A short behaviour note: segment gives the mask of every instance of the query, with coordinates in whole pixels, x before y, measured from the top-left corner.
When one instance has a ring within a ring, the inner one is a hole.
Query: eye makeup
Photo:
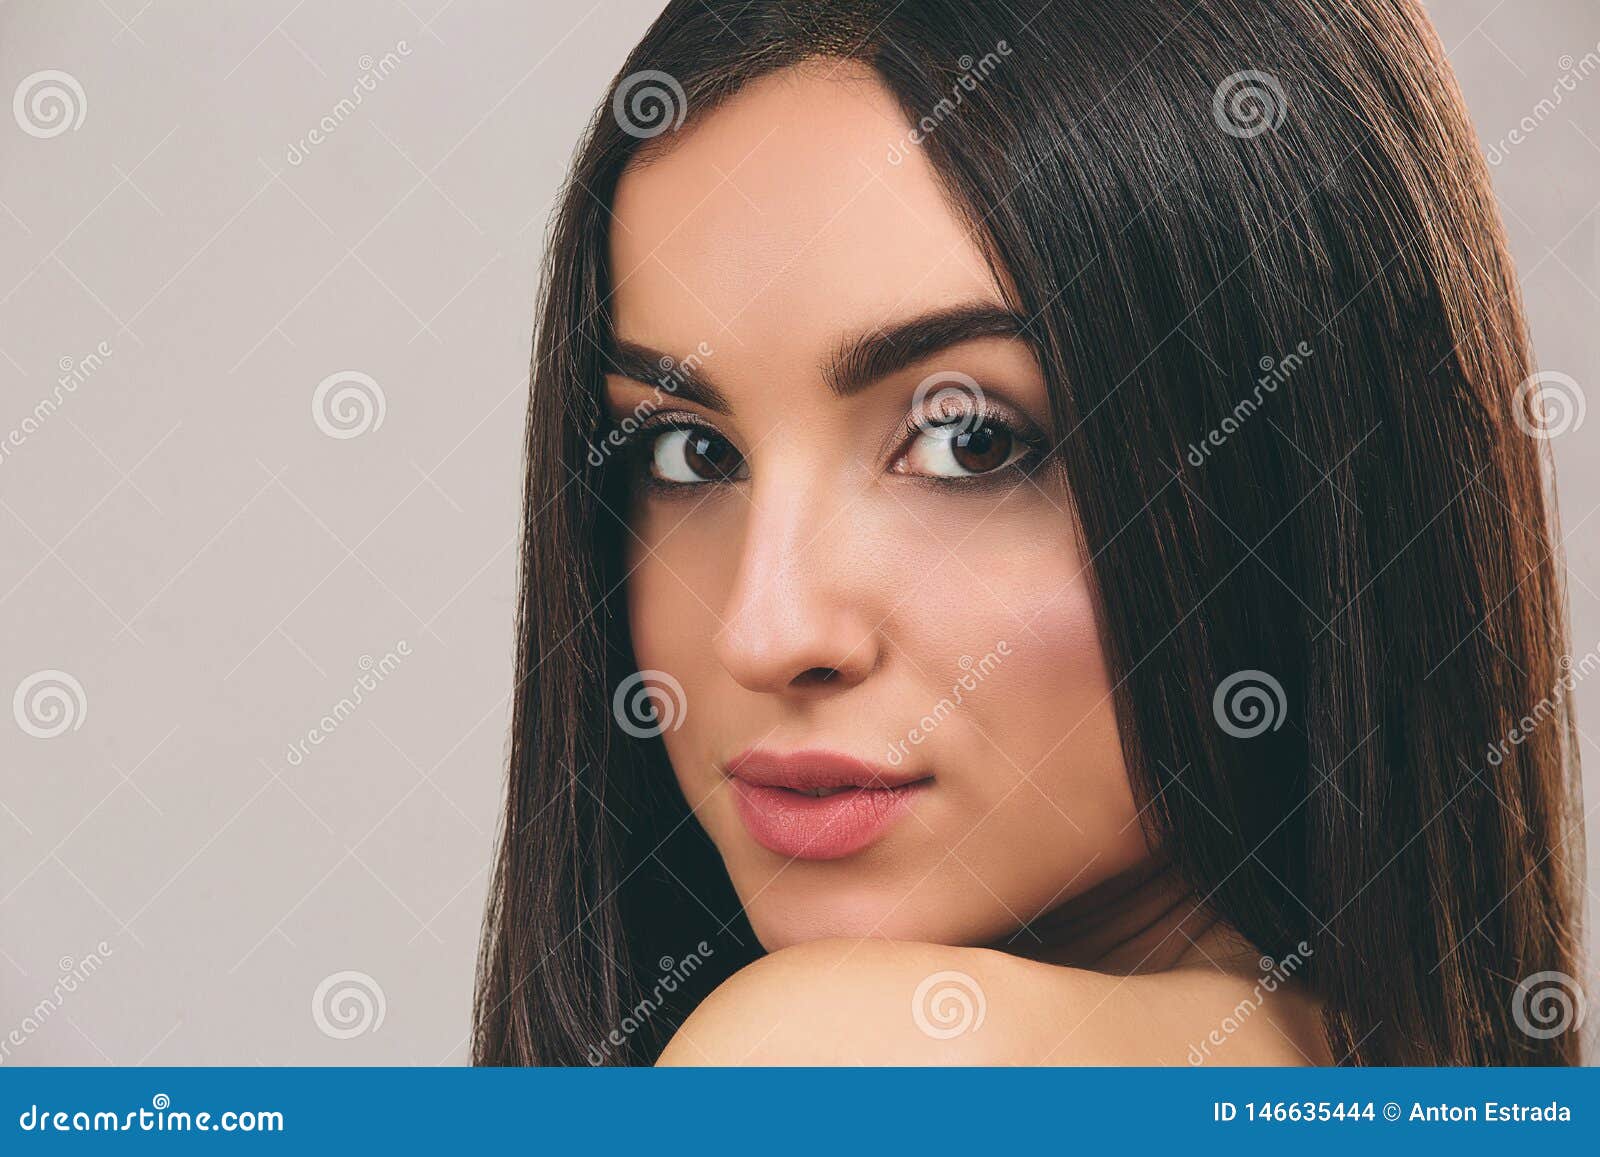
[[[1045,457],[1045,436],[1032,421],[1013,408],[983,395],[963,397],[938,405],[936,414],[918,408],[907,415],[900,437],[901,443],[890,465],[890,472],[932,483],[957,486],[991,484],[1031,473]]]
[[[975,488],[1030,475],[1046,457],[1044,432],[1018,409],[983,393],[940,398],[931,406],[910,410],[878,455],[887,459],[886,473],[936,486]],[[652,494],[673,494],[713,484],[735,483],[749,479],[750,466],[734,444],[711,420],[686,410],[658,411],[629,424],[620,440],[621,458],[636,484]],[[614,418],[608,439],[622,429]]]

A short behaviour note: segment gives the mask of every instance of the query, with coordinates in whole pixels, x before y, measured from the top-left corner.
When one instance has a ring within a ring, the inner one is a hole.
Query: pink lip
[[[754,840],[769,850],[794,859],[829,860],[847,857],[876,841],[907,808],[910,798],[931,785],[932,777],[895,771],[829,751],[801,751],[785,754],[751,748],[727,764],[741,819]],[[840,789],[827,796],[807,796],[803,790]]]

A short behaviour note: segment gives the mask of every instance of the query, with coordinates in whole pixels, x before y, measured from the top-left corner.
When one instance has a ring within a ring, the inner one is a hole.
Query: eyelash
[[[996,408],[985,399],[979,399],[976,405],[944,417],[930,420],[924,415],[908,414],[902,427],[899,446],[892,461],[900,462],[921,435],[949,426],[966,425],[970,431],[988,427],[1008,433],[1024,452],[1016,461],[986,473],[961,476],[909,474],[903,476],[914,482],[928,486],[958,489],[972,489],[999,484],[1020,476],[1030,477],[1042,461],[1043,437],[1032,422]]]
[[[1010,465],[985,474],[956,477],[925,475],[905,475],[914,481],[931,485],[972,488],[992,483],[1018,473],[1029,475],[1036,469],[1041,459],[1040,449],[1043,439],[1031,422],[1014,418],[981,399],[976,406],[939,420],[929,421],[914,412],[907,415],[892,462],[897,462],[907,453],[916,439],[927,432],[962,422],[972,422],[974,428],[989,426],[1008,432],[1026,450],[1023,456]],[[641,421],[628,436],[623,448],[630,471],[648,492],[677,493],[717,484],[714,480],[686,483],[656,477],[650,467],[656,441],[662,435],[679,430],[703,431],[721,438],[727,437],[711,423],[685,413],[656,414]]]
[[[711,423],[681,413],[652,415],[640,422],[625,443],[629,471],[648,492],[675,493],[716,484],[710,480],[694,483],[683,483],[656,477],[650,467],[656,441],[662,435],[680,430],[703,431],[718,437],[726,437]]]

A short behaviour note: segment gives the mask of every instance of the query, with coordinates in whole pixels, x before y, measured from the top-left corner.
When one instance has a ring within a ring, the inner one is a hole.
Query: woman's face
[[[719,850],[756,933],[768,949],[825,936],[872,936],[967,944],[992,942],[1098,882],[1141,863],[1147,853],[1121,757],[1084,556],[1075,539],[1068,495],[1055,470],[1039,468],[1050,417],[1043,379],[977,246],[947,201],[893,99],[868,70],[821,61],[756,82],[624,175],[613,205],[611,250],[618,371],[605,384],[613,418],[639,427],[630,452],[637,478],[627,517],[627,609],[639,670],[683,690],[662,737],[682,792]]]

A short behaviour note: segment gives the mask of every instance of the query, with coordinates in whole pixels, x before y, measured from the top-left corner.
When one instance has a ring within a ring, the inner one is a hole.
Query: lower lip
[[[755,841],[770,851],[793,859],[830,860],[847,857],[871,845],[905,812],[911,799],[929,784],[926,780],[891,788],[850,788],[825,796],[810,796],[786,788],[759,786],[734,777],[732,783],[740,816]]]

